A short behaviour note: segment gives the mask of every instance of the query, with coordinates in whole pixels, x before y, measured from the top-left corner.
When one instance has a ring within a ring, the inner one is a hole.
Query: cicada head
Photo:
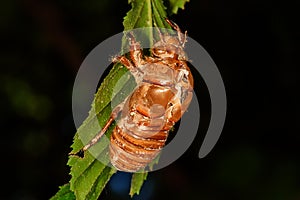
[[[168,36],[163,36],[160,41],[156,42],[153,46],[151,50],[153,56],[163,59],[167,59],[186,60],[186,55],[184,50],[184,46],[178,37],[171,36],[167,35]]]

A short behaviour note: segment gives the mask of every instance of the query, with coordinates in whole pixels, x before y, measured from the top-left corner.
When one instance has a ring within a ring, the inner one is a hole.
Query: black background
[[[297,14],[300,2],[292,1],[277,2],[268,0],[261,1],[257,0],[247,1],[191,0],[179,14],[169,17],[207,50],[217,65],[223,78],[227,92],[228,108],[225,126],[219,141],[211,153],[203,159],[198,159],[198,152],[207,127],[209,114],[209,98],[202,79],[196,81],[203,93],[203,99],[200,98],[202,120],[198,136],[187,152],[173,164],[159,171],[150,173],[141,194],[136,199],[243,199],[273,199],[295,200],[300,199],[299,120],[299,109],[297,83],[299,78],[296,70],[299,66],[296,38],[299,38],[299,18]],[[57,192],[59,186],[69,181],[69,169],[66,165],[67,157],[75,130],[72,117],[71,102],[72,86],[78,69],[82,61],[94,47],[107,38],[123,30],[122,21],[126,13],[130,8],[126,0],[112,1],[104,0],[70,1],[49,1],[25,0],[0,2],[1,52],[0,57],[1,69],[0,80],[1,108],[1,187],[0,199],[48,199]],[[105,189],[101,197],[105,199],[128,199],[129,174],[121,173],[114,177]]]

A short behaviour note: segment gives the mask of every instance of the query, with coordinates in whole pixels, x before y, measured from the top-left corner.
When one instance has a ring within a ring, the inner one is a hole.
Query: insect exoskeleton
[[[192,99],[193,93],[193,77],[187,63],[184,47],[186,40],[186,34],[182,34],[177,24],[167,19],[166,20],[178,34],[174,36],[167,33],[163,33],[159,32],[160,39],[153,46],[150,50],[152,56],[145,56],[140,44],[132,34],[129,38],[129,59],[125,56],[118,56],[113,59],[113,62],[119,62],[129,70],[135,78],[137,85],[135,89],[129,97],[114,109],[108,121],[102,129],[88,144],[84,146],[81,152],[86,151],[100,139],[114,120],[120,115],[117,125],[114,129],[110,139],[110,160],[112,165],[118,170],[130,172],[135,172],[147,166],[159,153],[164,146],[168,136],[168,132],[181,117],[188,107]]]

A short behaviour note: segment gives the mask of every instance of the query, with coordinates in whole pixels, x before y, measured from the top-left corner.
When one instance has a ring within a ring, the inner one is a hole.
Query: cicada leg
[[[178,34],[178,38],[182,46],[184,47],[185,44],[187,40],[186,41],[187,35],[187,31],[185,31],[184,36],[183,38],[182,36],[182,32],[178,25],[174,22],[166,18],[165,19],[170,26],[175,30],[176,30]]]
[[[139,67],[145,64],[145,60],[143,58],[142,50],[139,42],[136,41],[134,36],[132,32],[130,32],[130,34],[129,39],[128,37],[130,47],[129,48],[129,53],[130,59],[123,55],[124,56],[118,56],[114,57],[112,61],[115,63],[119,62],[129,70],[135,78],[137,82],[144,73],[143,72]]]
[[[81,157],[82,157],[84,156],[84,152],[97,143],[102,137],[108,129],[112,123],[118,116],[122,109],[123,104],[120,104],[114,109],[106,123],[99,133],[97,133],[91,141],[82,148],[79,152],[75,153],[71,153],[68,155],[75,155]]]
[[[135,67],[137,68],[143,64],[144,63],[143,54],[143,52],[140,43],[136,41],[135,36],[134,37],[133,32],[130,32],[130,36],[128,37],[130,48],[130,58],[132,61]]]
[[[129,44],[129,52],[130,60],[124,56],[118,56],[112,59],[114,60],[111,61],[115,62],[119,62],[123,65],[129,69],[127,70],[134,71],[139,70],[138,67],[145,62],[143,59],[143,54],[140,43],[136,41],[134,36],[132,32],[129,32],[130,36],[128,36]]]

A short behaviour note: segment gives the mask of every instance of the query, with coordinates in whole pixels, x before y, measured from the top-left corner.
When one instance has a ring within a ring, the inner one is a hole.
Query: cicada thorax
[[[113,132],[111,137],[110,150],[110,161],[118,170],[134,172],[144,167],[153,160],[164,146],[167,139],[169,130],[181,117],[186,108],[181,105],[188,105],[191,99],[190,88],[185,88],[179,85],[178,81],[176,79],[180,76],[179,72],[171,68],[167,65],[158,61],[157,63],[150,63],[143,66],[144,76],[142,80],[132,94],[125,102],[122,113],[121,118]],[[181,99],[185,92],[185,99]]]

